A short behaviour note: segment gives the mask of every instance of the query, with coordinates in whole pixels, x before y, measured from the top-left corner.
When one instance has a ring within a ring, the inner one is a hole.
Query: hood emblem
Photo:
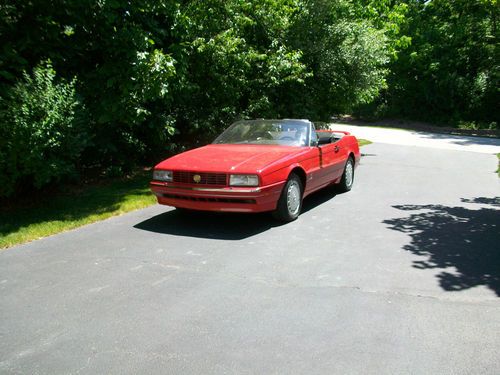
[[[197,174],[196,173],[193,177],[193,181],[196,183],[199,183],[201,180],[201,176]]]

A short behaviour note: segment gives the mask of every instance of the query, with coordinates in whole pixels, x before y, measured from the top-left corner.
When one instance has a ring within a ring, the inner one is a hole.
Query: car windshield
[[[309,145],[309,136],[310,122],[299,120],[245,120],[239,121],[233,124],[220,135],[213,143],[216,144],[260,144],[275,145],[298,146],[305,146]]]

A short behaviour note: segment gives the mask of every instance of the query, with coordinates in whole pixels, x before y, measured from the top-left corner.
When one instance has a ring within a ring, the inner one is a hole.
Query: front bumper
[[[242,212],[262,212],[275,210],[285,181],[271,185],[260,187],[225,187],[217,188],[206,186],[203,187],[158,181],[151,181],[150,186],[151,190],[156,196],[159,204],[167,205],[182,208],[207,211]]]

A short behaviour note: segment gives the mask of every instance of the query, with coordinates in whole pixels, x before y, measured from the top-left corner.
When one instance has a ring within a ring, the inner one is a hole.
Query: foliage
[[[289,35],[291,46],[303,52],[303,60],[311,74],[305,79],[305,85],[295,87],[287,93],[282,93],[275,101],[279,103],[285,99],[288,106],[283,112],[289,112],[295,117],[305,117],[327,121],[336,113],[344,113],[351,110],[355,105],[373,100],[385,85],[385,65],[388,61],[386,46],[386,37],[383,31],[374,27],[370,20],[357,17],[351,3],[347,1],[314,0],[305,2],[302,11],[297,14]]]
[[[82,151],[86,144],[86,136],[85,129],[82,125],[82,117],[83,109],[76,96],[75,87],[77,80],[56,82],[56,75],[51,65],[48,63],[35,68],[32,75],[24,74],[24,80],[17,83],[1,102],[0,117],[0,195],[9,195],[20,183],[26,183],[30,186],[40,187],[54,181],[60,180],[76,174],[76,164]]]
[[[236,118],[249,117],[271,117],[279,115],[272,102],[272,96],[281,86],[290,82],[302,82],[306,75],[305,66],[300,60],[301,53],[288,47],[285,42],[285,32],[293,14],[297,9],[294,0],[270,0],[247,1],[232,0],[223,2],[214,0],[196,2],[185,8],[185,16],[189,21],[181,43],[185,46],[182,64],[178,64],[189,72],[179,71],[178,80],[174,86],[174,99],[175,116],[178,132],[190,139],[200,137],[202,141],[207,141]]]
[[[0,194],[5,195],[15,191],[11,181],[21,181],[38,186],[75,175],[77,169],[95,168],[112,173],[125,173],[136,164],[150,164],[167,154],[210,141],[221,129],[236,119],[252,117],[295,117],[329,121],[332,115],[362,109],[370,116],[395,115],[474,124],[498,124],[498,81],[496,13],[496,0],[212,0],[55,0],[5,1],[0,5],[0,125],[3,133],[16,133],[20,123],[26,129],[39,128],[39,120],[16,111],[20,104],[52,111],[43,95],[60,95],[66,86],[67,103],[60,98],[54,102],[74,112],[49,127],[71,129],[71,135],[61,132],[61,146],[79,140],[68,156],[68,146],[52,147],[49,156],[60,161],[36,165],[44,171],[33,175],[34,169],[17,163],[23,156],[24,149],[4,140],[0,150],[10,161],[1,161],[0,181],[9,181]],[[49,79],[53,88],[45,94],[40,90],[31,92],[26,87],[36,85],[36,78],[27,79],[24,72],[32,72],[41,62],[50,60],[57,75]],[[30,133],[22,144],[46,151],[48,144],[44,138]]]
[[[402,32],[411,38],[411,46],[403,51],[392,65],[387,96],[388,110],[394,114],[420,119],[438,121],[455,125],[462,121],[490,124],[492,121],[498,123],[498,111],[493,110],[499,103],[498,89],[499,83],[498,54],[498,31],[496,25],[498,6],[496,0],[435,0],[427,2],[414,0],[407,2],[409,6],[408,14]]]

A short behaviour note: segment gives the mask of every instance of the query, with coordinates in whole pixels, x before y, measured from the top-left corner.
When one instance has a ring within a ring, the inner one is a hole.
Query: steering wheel
[[[264,139],[270,140],[274,140],[274,137],[270,131],[265,131],[267,132],[264,132],[257,137],[257,140]]]
[[[284,137],[280,137],[279,140],[290,141],[294,141],[295,139],[293,137],[287,136],[282,136]]]

